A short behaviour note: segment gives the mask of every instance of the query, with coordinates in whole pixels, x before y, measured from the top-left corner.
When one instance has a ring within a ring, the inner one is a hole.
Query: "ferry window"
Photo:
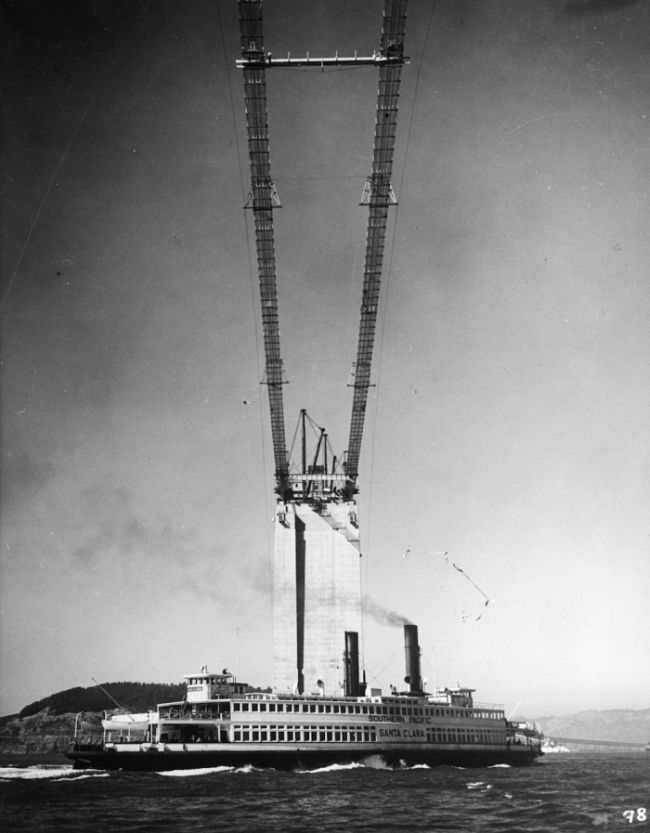
[[[320,731],[319,734],[319,740],[321,741],[325,741],[326,739],[326,732],[324,731]]]
[[[268,710],[271,712],[275,712],[276,708],[275,704],[271,703],[269,703],[268,706]]]
[[[253,730],[252,733],[252,740],[255,741],[259,741],[260,737],[260,734],[258,730]]]
[[[261,731],[260,736],[260,740],[263,741],[267,741],[268,737],[268,735],[267,731]]]
[[[265,711],[268,709],[266,708],[267,704],[265,703],[260,703],[259,706],[259,710],[261,711]]]
[[[334,740],[336,741],[340,741],[341,739],[341,732],[339,731],[335,731],[334,734]]]
[[[368,714],[368,708],[367,706],[363,706],[362,709],[362,713],[364,714]]]
[[[323,713],[324,711],[324,706],[319,704],[318,707],[318,711],[319,713]]]
[[[332,741],[333,735],[331,730],[328,730],[326,734],[326,740],[328,741]]]
[[[303,705],[302,703],[302,710],[303,712],[307,712],[309,711],[309,707],[308,704],[304,703]]]
[[[287,741],[292,742],[294,739],[294,731],[288,729],[286,733],[286,737]]]
[[[234,742],[241,741],[241,731],[237,730],[236,729],[233,733],[233,738]]]
[[[251,703],[250,705],[251,711],[256,712],[254,711],[258,711],[258,703]]]
[[[358,705],[354,707],[354,713],[359,714],[360,712],[360,708]]]
[[[332,708],[333,712],[333,713],[338,714],[339,712],[339,706],[335,704]]]
[[[329,704],[325,706],[325,712],[327,713],[331,713],[332,709],[331,704],[330,706]]]
[[[311,713],[315,713],[316,709],[316,708],[315,704],[310,704],[309,709],[309,710]]]
[[[242,741],[249,741],[250,739],[250,735],[249,731],[245,730],[242,733]]]
[[[242,703],[241,706],[242,711],[248,711],[249,709],[249,704],[247,703]]]

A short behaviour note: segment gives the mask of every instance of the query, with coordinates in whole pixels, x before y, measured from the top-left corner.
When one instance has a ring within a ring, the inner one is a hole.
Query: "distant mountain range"
[[[646,743],[650,740],[650,708],[643,710],[617,709],[611,710],[589,710],[563,716],[543,716],[534,719],[539,723],[544,734],[550,737],[564,737],[578,739]]]

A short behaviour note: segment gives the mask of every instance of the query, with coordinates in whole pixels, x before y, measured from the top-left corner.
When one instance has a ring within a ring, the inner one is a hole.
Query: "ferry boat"
[[[360,763],[370,766],[395,768],[427,765],[487,766],[497,764],[528,765],[542,754],[540,731],[533,723],[507,721],[503,707],[474,703],[472,688],[447,688],[430,693],[423,691],[416,625],[405,625],[406,690],[385,695],[358,682],[357,634],[345,633],[345,695],[331,696],[322,690],[309,695],[278,694],[249,691],[226,670],[214,674],[203,667],[199,673],[186,675],[187,694],[182,701],[160,704],[155,711],[138,714],[115,713],[103,719],[103,743],[95,745],[76,743],[68,753],[76,769],[163,771],[224,766],[237,767],[248,765],[281,769],[307,769],[334,764]]]

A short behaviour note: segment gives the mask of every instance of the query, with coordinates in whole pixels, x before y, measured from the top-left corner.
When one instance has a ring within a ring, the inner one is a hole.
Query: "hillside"
[[[106,711],[117,711],[116,701],[127,711],[144,712],[155,709],[158,703],[171,702],[185,699],[186,684],[172,684],[113,682],[87,688],[77,687],[58,692],[26,706],[17,714],[0,718],[0,754],[10,754],[64,752],[73,741],[76,720],[81,733],[78,739],[83,743],[96,742],[102,734],[101,719]],[[248,686],[249,691],[258,691],[262,690]]]
[[[186,688],[184,684],[168,684],[121,682],[105,683],[86,688],[77,687],[58,692],[24,707],[19,713],[18,717],[28,717],[48,709],[49,714],[56,715],[72,712],[114,710],[117,704],[129,711],[141,712],[156,708],[157,703],[174,701],[183,699]]]
[[[555,736],[573,738],[642,743],[647,743],[650,739],[650,709],[640,710],[617,709],[603,711],[591,710],[560,716],[545,716],[536,718],[544,734],[552,738]]]
[[[75,720],[78,713],[72,713],[52,715],[45,710],[36,714],[25,717],[12,716],[0,718],[0,754],[37,754],[63,752],[70,746],[74,739]],[[89,713],[84,716],[85,720],[80,741],[84,743],[90,743],[101,737],[101,721],[103,713]]]
[[[115,710],[117,702],[129,711],[142,712],[156,708],[157,703],[181,700],[185,695],[185,685],[124,682],[114,682],[86,688],[77,687],[58,692],[24,707],[18,714],[0,718],[0,753],[47,753],[64,751],[73,741],[77,716],[83,713],[83,720],[80,716],[81,742],[90,742],[102,735],[101,720],[105,710]]]

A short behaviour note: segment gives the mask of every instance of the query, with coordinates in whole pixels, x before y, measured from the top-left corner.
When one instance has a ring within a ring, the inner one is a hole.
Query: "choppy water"
[[[539,833],[578,833],[624,829],[650,830],[650,754],[619,755],[550,755],[533,767],[518,769],[500,766],[485,769],[423,768],[393,771],[360,767],[335,767],[298,773],[225,768],[160,774],[83,771],[74,771],[67,764],[40,764],[14,760],[12,766],[0,766],[0,829],[6,833],[17,831],[92,831],[96,833],[127,831],[190,833],[227,830],[254,833],[319,831],[436,833],[440,831],[532,831]]]

